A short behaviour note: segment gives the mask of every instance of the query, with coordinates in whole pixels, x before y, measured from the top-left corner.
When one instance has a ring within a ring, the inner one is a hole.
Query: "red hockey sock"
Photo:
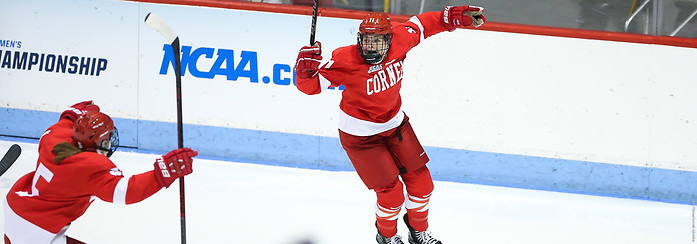
[[[420,232],[422,232],[428,229],[428,210],[421,212],[416,211],[412,209],[407,209],[408,220],[411,227]]]
[[[430,197],[433,190],[433,182],[430,173],[426,165],[418,170],[402,175],[402,179],[404,180],[408,194],[408,198],[405,204],[406,209],[410,226],[418,231],[425,231],[428,227],[428,214]]]
[[[386,237],[391,237],[397,234],[397,224],[398,216],[404,202],[403,185],[399,179],[395,179],[392,183],[375,190],[377,197],[377,202],[375,210],[377,221],[376,225],[381,234]]]

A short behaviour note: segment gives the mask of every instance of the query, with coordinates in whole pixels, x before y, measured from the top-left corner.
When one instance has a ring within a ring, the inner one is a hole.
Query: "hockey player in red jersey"
[[[375,207],[377,232],[376,238],[378,243],[403,243],[397,232],[397,219],[403,205],[407,211],[403,218],[409,230],[409,242],[413,244],[428,243],[438,244],[442,242],[430,236],[428,229],[428,220],[429,201],[433,187],[432,178],[426,164],[429,160],[409,123],[409,119],[401,109],[400,91],[403,74],[403,62],[408,51],[425,39],[438,33],[471,26],[478,27],[484,23],[483,8],[474,6],[448,6],[442,11],[419,14],[403,24],[391,22],[385,13],[370,13],[363,20],[359,27],[357,44],[338,48],[332,52],[332,58],[321,66],[321,43],[310,46],[305,46],[300,49],[295,68],[297,89],[309,95],[317,94],[330,87],[345,86],[340,104],[339,135],[342,145],[358,174],[367,187],[376,192],[377,202]],[[402,192],[406,184],[407,197]]]
[[[188,148],[176,149],[157,159],[154,165],[154,170],[131,176],[124,176],[121,171],[109,158],[118,146],[118,132],[109,116],[99,111],[99,107],[90,101],[75,104],[61,114],[58,122],[47,129],[39,141],[39,156],[35,170],[18,179],[7,195],[4,207],[4,244],[16,243],[65,244],[84,243],[65,235],[70,223],[83,215],[92,202],[97,198],[107,202],[122,204],[132,204],[143,200],[154,194],[164,187],[168,187],[178,178],[192,173],[192,157],[197,156],[197,152]]]

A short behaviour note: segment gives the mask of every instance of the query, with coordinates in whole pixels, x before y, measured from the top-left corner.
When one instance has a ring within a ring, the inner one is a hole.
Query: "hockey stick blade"
[[[0,176],[4,174],[13,164],[18,158],[20,156],[21,152],[21,148],[18,144],[13,144],[8,150],[7,152],[0,161]]]
[[[169,43],[173,43],[174,41],[177,37],[177,35],[167,24],[160,16],[153,12],[150,12],[145,18],[145,23],[152,28],[160,33]]]

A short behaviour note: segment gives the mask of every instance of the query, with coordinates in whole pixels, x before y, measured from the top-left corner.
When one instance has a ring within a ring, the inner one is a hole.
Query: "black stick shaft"
[[[181,83],[181,69],[180,46],[179,38],[177,37],[171,45],[174,53],[175,63],[176,91],[177,113],[177,126],[178,144],[178,148],[183,148],[183,125],[182,106]],[[184,177],[179,178],[180,200],[180,215],[181,237],[181,243],[186,244],[186,229],[185,206],[185,190]]]
[[[4,174],[13,164],[21,154],[21,148],[18,144],[13,144],[4,156],[0,160],[0,175]]]
[[[313,11],[311,28],[310,39],[310,43],[309,45],[311,46],[315,44],[315,39],[316,25],[318,13],[318,1],[320,0],[314,0],[313,7]]]

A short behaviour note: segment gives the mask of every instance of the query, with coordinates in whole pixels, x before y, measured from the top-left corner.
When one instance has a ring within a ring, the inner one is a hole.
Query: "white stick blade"
[[[146,16],[145,21],[146,24],[157,31],[170,43],[172,43],[177,37],[177,36],[174,32],[160,16],[153,12],[151,12]]]

